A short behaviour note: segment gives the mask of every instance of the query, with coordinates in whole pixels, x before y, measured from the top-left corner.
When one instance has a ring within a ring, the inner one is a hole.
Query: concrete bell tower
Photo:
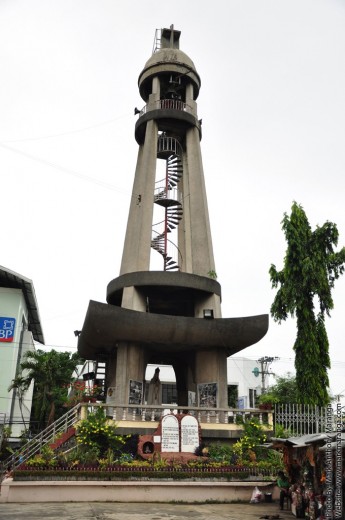
[[[221,288],[216,277],[200,143],[201,137],[201,121],[198,117],[196,100],[198,96],[201,82],[193,62],[179,47],[180,32],[172,27],[156,32],[154,51],[139,76],[138,84],[140,94],[146,105],[140,110],[134,110],[138,117],[135,127],[135,138],[138,144],[138,154],[120,273],[107,287],[107,304],[90,301],[88,310],[78,344],[79,353],[86,358],[106,361],[106,384],[115,388],[115,400],[118,405],[128,405],[130,381],[144,381],[147,363],[171,364],[175,371],[179,406],[188,405],[188,391],[198,392],[199,385],[212,383],[217,392],[217,407],[227,408],[227,357],[258,341],[266,334],[268,327],[268,315],[223,319],[221,315]],[[162,270],[150,270],[150,266],[159,262]]]

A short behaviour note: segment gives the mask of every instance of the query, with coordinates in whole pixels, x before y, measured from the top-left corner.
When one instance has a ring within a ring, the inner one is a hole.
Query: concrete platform
[[[189,503],[222,502],[250,501],[255,485],[259,488],[262,493],[272,493],[272,499],[278,498],[278,490],[274,483],[262,481],[252,482],[241,481],[237,482],[199,481],[165,481],[161,480],[153,481],[13,481],[13,479],[7,479],[2,482],[1,487],[0,503],[21,503],[72,502],[126,502],[130,503],[143,502],[154,502],[167,503],[176,501]]]
[[[256,520],[265,515],[278,515],[283,520],[290,520],[294,518],[290,511],[279,511],[277,503],[267,503],[251,504],[247,503],[227,504],[185,504],[129,503],[85,503],[44,503],[38,505],[34,503],[16,504],[0,504],[0,519],[5,520],[18,520],[24,518],[28,520],[88,520],[92,519],[99,520],[182,520],[186,519],[195,520]]]

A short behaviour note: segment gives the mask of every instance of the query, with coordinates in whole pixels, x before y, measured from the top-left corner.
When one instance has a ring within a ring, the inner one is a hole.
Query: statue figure
[[[157,367],[155,371],[154,375],[150,382],[148,392],[148,400],[147,404],[152,405],[161,405],[162,403],[161,383],[159,377],[160,369]]]

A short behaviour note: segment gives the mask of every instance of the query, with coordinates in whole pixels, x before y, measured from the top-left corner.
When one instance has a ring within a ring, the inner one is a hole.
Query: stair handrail
[[[5,460],[1,462],[1,469],[2,471],[9,466],[13,469],[19,465],[26,461],[41,450],[43,446],[54,443],[57,434],[64,433],[79,420],[79,412],[81,408],[81,404],[79,403],[62,416],[31,439],[21,448],[11,455]]]
[[[160,135],[158,139],[157,146],[157,153],[159,154],[165,152],[171,153],[175,155],[180,158],[181,157],[182,157],[183,152],[182,147],[179,141],[175,137],[164,135]]]

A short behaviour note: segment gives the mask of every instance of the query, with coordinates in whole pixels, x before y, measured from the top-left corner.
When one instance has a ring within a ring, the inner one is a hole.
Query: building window
[[[256,389],[249,389],[249,408],[255,408],[256,406],[256,402],[257,394]]]
[[[164,384],[163,382],[162,387],[162,403],[167,404],[176,404],[177,402],[177,393],[176,384],[172,383],[173,384]]]
[[[238,385],[228,385],[228,406],[231,408],[237,408],[238,404]]]

